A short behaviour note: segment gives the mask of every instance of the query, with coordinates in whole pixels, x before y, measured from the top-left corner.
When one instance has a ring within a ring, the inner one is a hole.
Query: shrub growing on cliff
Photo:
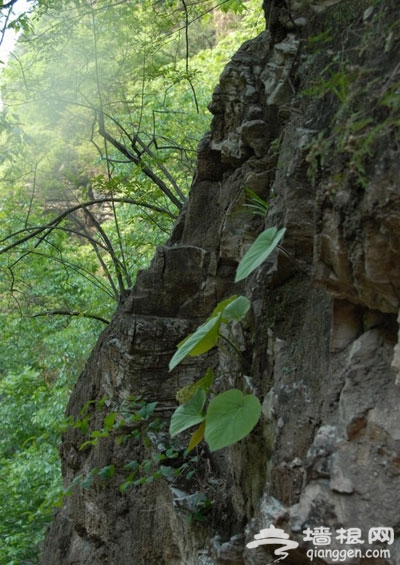
[[[212,397],[207,407],[206,405],[207,395],[211,387],[213,378],[203,378],[190,387],[191,392],[185,402],[175,410],[170,423],[170,433],[172,437],[194,426],[200,424],[193,434],[188,447],[189,452],[205,438],[211,452],[233,444],[248,435],[257,423],[261,414],[261,404],[254,394],[245,395],[238,389],[227,390]],[[233,296],[218,304],[207,321],[198,327],[195,332],[182,341],[169,364],[170,372],[187,356],[197,356],[207,352],[219,345],[220,340],[226,340],[235,353],[242,357],[241,353],[236,346],[220,329],[232,322],[241,322],[250,308],[250,301],[244,296]],[[259,235],[243,257],[238,267],[235,282],[241,281],[252,273],[277,247],[285,232],[285,228],[279,230],[274,226],[264,231]],[[213,375],[209,368],[206,375]]]

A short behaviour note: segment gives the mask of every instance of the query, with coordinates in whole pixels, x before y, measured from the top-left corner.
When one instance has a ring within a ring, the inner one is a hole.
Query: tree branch
[[[11,280],[11,285],[10,292],[12,293],[16,291],[15,286],[16,282],[14,273],[12,269],[22,258],[30,253],[33,253],[38,256],[55,261],[61,264],[85,279],[91,284],[95,286],[100,290],[108,295],[111,299],[118,300],[119,296],[116,293],[112,294],[110,290],[101,279],[98,278],[92,273],[83,267],[75,264],[67,260],[67,259],[42,253],[35,250],[35,251],[26,252],[23,256],[20,257],[12,264],[7,267],[10,272]]]
[[[88,239],[103,270],[107,278],[112,289],[114,294],[114,298],[118,301],[120,294],[114,282],[112,275],[105,262],[101,254],[99,249],[102,249],[108,253],[110,253],[108,246],[92,238],[88,235],[88,231],[86,227],[79,221],[77,217],[73,217],[73,221],[77,224],[81,231],[82,232],[77,232],[82,236]],[[84,211],[89,214],[87,207]],[[92,217],[91,213],[89,217],[92,221]]]
[[[1,5],[0,8],[2,10],[7,9],[15,5],[18,0],[10,0],[10,1],[6,3]]]
[[[135,152],[138,159],[141,160],[143,153],[146,153],[154,160],[161,171],[169,181],[173,187],[181,202],[185,202],[185,196],[179,187],[175,179],[168,170],[159,160],[155,154],[150,150],[150,144],[154,141],[156,148],[158,144],[154,138],[149,145],[145,143],[138,134],[133,137],[129,134],[123,126],[114,118],[108,114],[105,114],[125,135],[131,143],[132,148]],[[141,151],[135,146],[138,145],[141,147],[142,151]]]
[[[125,289],[122,273],[124,272],[125,278],[129,280],[129,276],[126,272],[126,270],[116,255],[112,244],[106,233],[98,221],[90,211],[86,208],[84,208],[84,211],[91,221],[103,240],[113,263],[118,283],[119,289],[119,293],[122,294]],[[101,261],[103,265],[103,269],[105,266],[104,261]]]
[[[124,198],[104,198],[100,199],[96,199],[78,204],[66,210],[46,225],[35,228],[24,228],[13,233],[0,240],[1,244],[27,231],[27,229],[30,233],[18,240],[0,249],[0,255],[5,253],[14,248],[40,235],[44,232],[50,232],[58,226],[58,224],[68,216],[77,210],[87,208],[94,205],[112,201],[136,205],[154,211],[167,214],[174,219],[175,216],[164,209],[132,199]]]
[[[137,166],[141,168],[141,170],[167,197],[179,210],[182,208],[183,202],[181,199],[177,198],[164,181],[149,167],[144,163],[139,152],[139,156],[131,151],[124,145],[117,140],[105,129],[104,120],[104,115],[101,110],[99,113],[99,134],[119,151],[123,155],[126,157]]]
[[[65,316],[75,317],[79,317],[97,320],[107,325],[111,322],[110,321],[98,315],[92,314],[86,312],[82,312],[66,310],[54,310],[50,311],[42,312],[28,316],[31,318],[43,317],[60,315]]]

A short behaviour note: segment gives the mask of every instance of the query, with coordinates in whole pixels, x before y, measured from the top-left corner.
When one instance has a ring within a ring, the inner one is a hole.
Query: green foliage
[[[90,189],[92,176],[101,175],[119,180],[117,195],[145,194],[148,201],[156,201],[172,214],[176,214],[176,206],[170,204],[145,172],[148,167],[165,183],[179,201],[190,186],[197,143],[208,127],[209,119],[206,109],[222,67],[241,41],[256,33],[262,22],[260,6],[253,0],[246,3],[246,9],[241,19],[227,20],[223,36],[217,38],[213,18],[207,14],[214,5],[209,1],[201,4],[187,3],[188,13],[171,5],[156,5],[146,3],[133,7],[125,3],[110,5],[103,0],[93,9],[86,4],[59,6],[56,12],[38,10],[33,22],[35,30],[28,38],[22,37],[14,58],[9,61],[2,80],[2,95],[7,111],[12,113],[29,141],[24,148],[24,161],[35,175],[36,191],[47,199],[57,199],[71,189]],[[18,172],[8,171],[15,179],[22,173],[20,160],[17,164]],[[138,162],[127,156],[136,146]],[[187,38],[183,32],[187,15],[190,23]],[[110,138],[118,142],[126,151],[122,153]],[[103,129],[110,135],[106,140],[98,131]]]
[[[228,299],[218,304],[210,317],[205,323],[198,327],[196,331],[182,342],[179,346],[177,351],[172,358],[169,364],[169,369],[172,370],[187,356],[197,356],[208,351],[217,345],[220,335],[220,328],[222,323],[227,323],[234,320],[241,320],[244,316],[249,308],[250,304],[247,298],[242,296],[233,296]]]
[[[245,191],[247,199],[245,206],[247,208],[256,215],[258,215],[264,218],[266,216],[269,206],[268,202],[267,202],[249,188],[245,188]]]
[[[259,400],[253,395],[243,395],[241,391],[236,389],[231,389],[212,398],[206,412],[202,411],[206,401],[206,394],[203,389],[198,389],[186,403],[178,407],[172,416],[169,430],[172,437],[199,423],[204,422],[204,426],[198,427],[192,438],[187,450],[191,451],[204,437],[212,452],[237,442],[249,434],[258,421],[261,413],[261,406]]]
[[[224,0],[226,1],[221,4],[221,10],[224,12],[232,11],[234,13],[242,13],[246,9],[245,4],[242,0]]]
[[[199,379],[193,383],[185,386],[180,389],[176,394],[176,398],[180,404],[183,404],[189,400],[192,396],[199,388],[203,389],[207,393],[208,393],[213,383],[214,379],[214,373],[209,367],[204,376]]]
[[[235,321],[240,322],[244,318],[248,311],[250,307],[250,302],[247,297],[243,296],[237,296],[231,298],[228,303],[224,307],[221,313],[222,322],[227,323],[231,321]]]
[[[63,388],[60,384],[53,389],[49,388],[41,375],[32,369],[26,368],[19,374],[9,374],[0,380],[0,392],[1,402],[0,411],[3,428],[0,441],[0,455],[2,463],[0,477],[0,506],[2,510],[2,518],[0,522],[0,537],[2,541],[0,548],[0,562],[5,564],[26,562],[38,564],[37,555],[44,530],[51,516],[53,506],[60,493],[59,466],[56,426],[58,419],[62,417],[65,401]],[[25,541],[28,536],[29,544]]]
[[[326,33],[316,37],[308,46],[314,57],[324,67],[318,78],[304,91],[305,95],[321,100],[321,108],[327,101],[330,108],[327,122],[324,128],[315,135],[310,144],[307,159],[309,163],[308,176],[313,183],[320,182],[321,176],[330,177],[324,185],[328,196],[334,198],[339,188],[348,185],[357,185],[364,189],[368,187],[370,166],[374,156],[383,143],[397,144],[400,134],[400,106],[398,102],[398,94],[399,82],[395,74],[389,75],[382,83],[382,72],[378,68],[374,56],[378,52],[382,55],[378,65],[386,66],[382,61],[396,55],[396,41],[400,36],[400,20],[382,23],[385,16],[384,10],[373,10],[371,6],[371,21],[360,29],[358,22],[360,6],[348,4],[344,12],[338,8],[335,11],[337,18],[352,21],[352,32],[355,38],[360,33],[360,40],[356,48],[348,40],[344,41],[339,51],[334,22]],[[382,27],[390,29],[385,35],[381,33]],[[381,4],[379,0],[374,5]]]
[[[115,311],[116,304],[134,283],[137,271],[148,266],[155,247],[165,240],[190,187],[197,144],[209,125],[210,117],[206,109],[221,70],[240,44],[263,28],[262,12],[257,1],[231,3],[229,9],[242,14],[214,17],[212,1],[187,4],[187,14],[177,3],[110,4],[104,0],[92,4],[57,0],[39,0],[28,19],[26,13],[7,21],[22,32],[16,49],[2,69],[0,127],[0,313],[2,328],[0,347],[0,414],[4,429],[0,441],[2,468],[0,479],[0,502],[2,510],[0,564],[39,563],[40,545],[54,505],[62,504],[61,476],[57,450],[60,434],[72,425],[82,433],[81,450],[112,440],[145,450],[122,470],[112,462],[75,479],[65,492],[117,484],[121,491],[162,478],[190,480],[197,473],[195,456],[177,462],[178,452],[172,444],[150,455],[154,435],[162,433],[153,403],[131,400],[107,413],[104,401],[86,405],[77,421],[65,420],[63,415],[70,392],[99,333]],[[196,519],[203,519],[208,502],[200,498],[191,515]],[[93,416],[105,412],[99,427],[94,430]],[[207,391],[214,377],[210,372],[203,384]],[[218,26],[219,17],[224,17],[223,34]],[[187,19],[191,22],[187,35],[184,30]]]
[[[197,424],[201,423],[206,418],[203,410],[206,400],[206,394],[203,389],[199,388],[186,403],[178,407],[174,413],[171,419],[169,431],[172,437]]]
[[[232,389],[219,394],[211,399],[207,411],[205,429],[205,439],[209,446],[211,451],[213,451],[223,448],[239,441],[243,438],[248,435],[257,423],[261,414],[261,406],[258,398],[254,395],[244,395],[239,389]]]
[[[171,370],[177,365],[188,355],[193,356],[199,355],[211,349],[218,343],[219,335],[219,330],[221,323],[221,313],[213,316],[206,322],[197,328],[197,330],[183,342],[181,343],[179,348],[170,362],[169,367]]]
[[[320,79],[315,84],[304,91],[304,94],[317,97],[318,98],[323,98],[327,93],[331,93],[335,95],[340,103],[344,104],[350,93],[355,72],[355,71],[348,70],[346,64],[340,61],[333,61],[322,71]]]
[[[187,450],[188,454],[190,452],[202,442],[205,436],[205,430],[206,424],[205,417],[204,419],[193,433],[189,442]]]
[[[65,424],[64,430],[69,427],[80,430],[82,434],[82,441],[80,445],[80,450],[85,450],[100,443],[111,439],[119,445],[128,444],[132,453],[136,453],[137,457],[121,467],[111,463],[99,469],[95,467],[86,474],[78,475],[64,491],[63,496],[70,496],[75,489],[87,489],[107,483],[113,482],[123,495],[130,488],[148,484],[160,479],[164,479],[174,482],[181,476],[185,480],[190,480],[196,472],[194,466],[198,460],[194,457],[183,456],[173,444],[165,444],[165,423],[158,418],[155,413],[157,402],[148,402],[134,398],[127,399],[113,411],[104,413],[102,428],[93,429],[93,420],[97,420],[111,399],[104,398],[98,401],[88,401],[81,409],[80,418],[73,421],[69,419]],[[178,457],[183,458],[183,462],[175,463]],[[62,496],[57,504],[62,505]]]
[[[191,513],[189,519],[189,523],[203,522],[207,520],[207,515],[209,510],[211,506],[211,501],[204,493],[200,492],[195,494],[191,499]]]
[[[204,438],[211,452],[232,445],[247,436],[258,422],[261,414],[261,404],[254,394],[244,395],[239,389],[233,389],[214,395],[205,409],[207,398],[215,375],[209,368],[204,377],[178,392],[177,399],[184,401],[175,411],[171,418],[169,430],[172,437],[200,423],[192,435],[188,447],[188,452],[195,448]],[[186,356],[196,356],[207,352],[218,345],[220,338],[224,339],[238,355],[241,362],[243,357],[238,349],[221,331],[222,324],[242,321],[250,308],[250,302],[247,297],[234,295],[218,304],[208,320],[197,328],[195,332],[180,343],[168,366],[171,372]],[[236,281],[242,280],[257,268],[275,249],[285,233],[285,228],[278,231],[276,227],[271,227],[260,234],[241,261],[237,270]]]
[[[285,232],[285,228],[279,230],[275,227],[270,227],[259,235],[245,254],[238,267],[235,279],[235,282],[239,282],[251,274],[254,270],[260,266],[263,261],[272,253],[282,239]]]

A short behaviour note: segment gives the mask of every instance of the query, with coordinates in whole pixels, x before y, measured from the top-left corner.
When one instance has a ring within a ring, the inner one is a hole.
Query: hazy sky
[[[16,41],[17,35],[13,29],[7,29],[4,34],[3,40],[0,46],[0,61],[5,62]],[[17,0],[13,8],[13,12],[14,16],[17,16],[27,10],[27,9],[32,7],[32,3],[28,3],[27,0]]]

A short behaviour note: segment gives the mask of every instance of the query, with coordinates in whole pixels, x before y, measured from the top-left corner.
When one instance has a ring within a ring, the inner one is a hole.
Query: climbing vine
[[[172,416],[169,430],[172,437],[194,426],[198,425],[191,437],[188,447],[189,452],[204,439],[212,452],[233,444],[248,435],[257,423],[261,414],[261,404],[254,394],[245,395],[240,389],[231,389],[213,396],[206,406],[207,396],[211,393],[214,374],[209,368],[204,377],[183,391],[189,394],[184,395],[185,401],[177,408]],[[234,295],[218,304],[209,318],[190,335],[180,343],[169,364],[170,372],[188,356],[196,356],[204,354],[225,341],[243,361],[238,347],[220,330],[231,322],[242,322],[250,307],[250,302],[247,297]],[[261,233],[248,250],[240,262],[236,273],[235,282],[239,282],[251,274],[273,251],[277,247],[285,232],[285,228],[279,230],[272,226]]]

